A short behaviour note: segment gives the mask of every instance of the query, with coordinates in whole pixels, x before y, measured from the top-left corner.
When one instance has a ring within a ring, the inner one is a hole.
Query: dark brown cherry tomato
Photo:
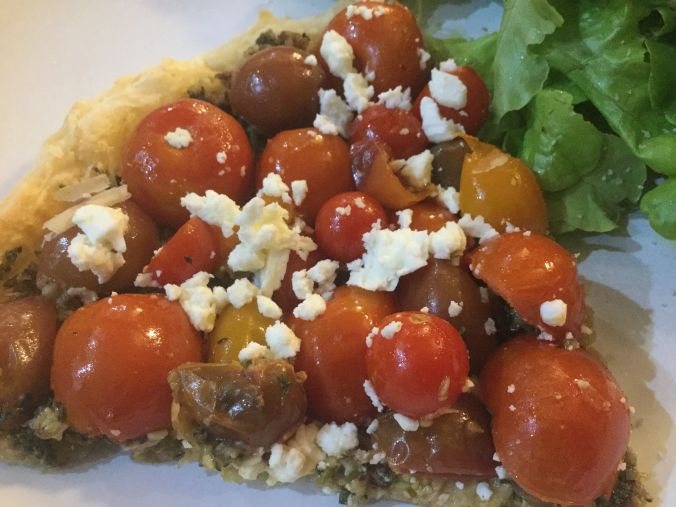
[[[519,228],[544,234],[547,230],[547,210],[542,192],[532,171],[520,160],[508,155],[495,146],[480,142],[467,135],[466,139],[473,152],[465,156],[460,185],[460,208],[466,213],[475,216],[480,215],[497,230],[504,231],[507,222]]]
[[[388,466],[397,473],[410,473],[439,476],[455,480],[476,479],[485,479],[494,477],[496,464],[493,460],[494,449],[491,435],[490,416],[481,402],[475,396],[463,394],[456,401],[447,413],[433,419],[431,426],[421,427],[413,432],[403,431],[391,413],[378,417],[378,426],[374,436],[379,449],[386,453]]]
[[[189,218],[189,214],[180,204],[180,198],[191,191],[202,195],[208,189],[227,195],[241,204],[249,197],[253,189],[252,150],[244,129],[233,117],[212,104],[195,99],[183,99],[174,103],[158,108],[147,115],[136,128],[126,147],[122,169],[122,177],[127,183],[134,200],[159,223],[176,229]],[[164,137],[179,128],[188,131],[192,140],[183,148],[174,147]]]
[[[376,141],[369,139],[351,145],[350,150],[352,173],[357,189],[373,197],[388,209],[403,209],[408,208],[428,197],[430,193],[430,189],[425,189],[415,192],[408,190],[394,172],[389,164],[391,157],[386,145]]]
[[[452,221],[457,221],[457,217],[446,208],[430,200],[425,200],[411,207],[412,217],[410,228],[414,230],[425,230],[429,232],[435,232],[444,227],[447,222]]]
[[[193,217],[183,224],[174,235],[154,256],[148,266],[147,271],[160,285],[171,284],[179,285],[200,271],[211,273],[217,266],[220,256],[220,242],[216,234],[221,235],[220,230],[217,231],[198,217]]]
[[[465,107],[460,110],[440,105],[439,108],[442,116],[453,121],[458,124],[462,125],[468,134],[476,134],[487,120],[489,113],[490,97],[487,89],[482,79],[479,75],[472,67],[460,66],[448,73],[457,76],[467,88],[467,102]],[[416,100],[412,109],[420,119],[420,103],[424,97],[431,97],[429,86],[427,84]]]
[[[289,324],[301,341],[301,347],[295,362],[296,370],[306,372],[308,376],[305,387],[310,415],[324,422],[366,422],[376,414],[376,409],[364,391],[363,384],[366,379],[366,337],[374,326],[386,315],[396,310],[394,297],[386,292],[373,292],[350,286],[342,286],[337,289],[333,298],[327,302],[326,311],[311,322],[294,318],[289,319]]]
[[[429,142],[423,131],[420,121],[412,112],[396,108],[391,110],[381,103],[370,106],[356,118],[351,127],[350,142],[352,144],[368,139],[372,139],[383,142],[390,147],[393,157],[397,159],[406,159],[425,150]]]
[[[31,417],[35,408],[45,401],[49,394],[49,371],[51,364],[53,347],[57,329],[57,318],[54,304],[46,298],[34,296],[0,304],[0,415],[0,429],[10,429],[21,424]]]
[[[305,63],[305,59],[311,54],[305,51],[286,46],[277,46],[264,49],[256,53],[246,60],[233,76],[229,96],[233,111],[266,135],[273,135],[283,130],[311,126],[315,116],[319,111],[318,90],[323,87],[326,75],[321,65]]]
[[[404,88],[410,87],[412,95],[416,96],[422,88],[428,75],[427,66],[421,66],[420,52],[423,48],[422,35],[413,14],[405,7],[398,3],[386,3],[375,1],[368,1],[357,4],[370,9],[379,9],[381,14],[368,20],[358,14],[348,18],[344,8],[329,23],[326,30],[334,30],[346,39],[353,49],[355,56],[355,65],[358,71],[364,73],[374,72],[375,77],[372,83],[377,94],[400,85]]]
[[[363,234],[371,230],[372,226],[380,219],[381,228],[386,228],[388,224],[387,214],[378,201],[361,192],[348,192],[334,196],[325,202],[318,212],[315,224],[315,233],[317,243],[330,258],[344,262],[350,262],[361,256],[365,251],[362,239]]]
[[[420,312],[400,312],[388,316],[378,323],[379,333],[374,336],[372,346],[367,350],[366,357],[368,377],[381,401],[395,412],[414,418],[419,418],[452,406],[463,390],[469,371],[468,351],[458,331],[446,321],[436,316]],[[386,337],[388,325],[400,325],[399,329],[390,337]]]
[[[314,218],[322,204],[330,197],[338,193],[352,190],[354,186],[351,176],[349,149],[346,143],[338,136],[324,135],[313,129],[297,129],[281,132],[268,141],[259,161],[257,173],[257,183],[259,188],[266,175],[273,172],[279,174],[285,183],[289,186],[293,180],[306,180],[308,187],[307,196],[298,208],[299,213],[310,223],[314,223]]]
[[[460,137],[457,137],[452,140],[432,146],[430,150],[434,157],[433,162],[432,181],[444,187],[453,187],[459,191],[460,186],[461,174],[465,155],[471,152],[468,144]]]
[[[510,233],[501,235],[475,249],[471,256],[471,264],[474,276],[486,282],[489,288],[508,302],[525,321],[544,330],[558,340],[563,340],[568,331],[578,337],[584,315],[584,298],[578,278],[574,257],[562,247],[548,237],[537,234]],[[540,314],[540,304],[560,298],[567,306],[565,322],[563,326],[552,326],[544,323]]]
[[[53,280],[63,287],[82,287],[103,294],[113,291],[121,291],[132,286],[135,279],[152,257],[154,252],[160,245],[159,232],[155,223],[138,205],[130,200],[115,207],[125,213],[129,218],[127,230],[124,236],[127,249],[124,255],[125,262],[111,278],[103,284],[99,284],[96,276],[90,271],[79,271],[69,258],[67,252],[71,241],[81,230],[77,227],[72,227],[65,232],[44,243],[40,257],[38,268],[38,278],[46,277]]]
[[[168,428],[170,421],[171,392],[166,379],[170,370],[186,362],[202,360],[202,341],[180,305],[157,295],[126,295],[112,296],[82,307],[70,316],[60,328],[56,338],[51,376],[51,385],[56,400],[64,405],[69,423],[76,431],[90,435],[104,435],[116,441],[123,441],[143,436],[148,432]]]
[[[546,344],[530,336],[508,341],[490,358],[481,376],[481,392],[493,417],[492,432],[497,452],[508,474],[526,491],[544,501],[559,504],[587,505],[602,495],[609,494],[615,481],[619,464],[626,452],[630,428],[629,408],[624,395],[609,371],[592,356],[581,350],[569,351]]]
[[[290,254],[285,274],[280,287],[273,295],[273,300],[278,304],[285,314],[290,313],[301,301],[296,297],[292,287],[292,276],[294,272],[313,267],[320,260],[326,259],[326,255],[320,248],[309,253],[306,260],[301,259],[293,250]]]
[[[497,336],[486,334],[486,322],[491,316],[491,308],[488,301],[484,302],[478,285],[474,278],[460,267],[452,265],[451,260],[437,259],[429,259],[426,266],[401,278],[397,288],[397,293],[402,310],[416,311],[426,306],[430,313],[446,320],[459,330],[468,349],[470,358],[470,372],[479,373],[488,357],[498,347]],[[452,301],[463,305],[458,316],[450,317],[449,308]]]

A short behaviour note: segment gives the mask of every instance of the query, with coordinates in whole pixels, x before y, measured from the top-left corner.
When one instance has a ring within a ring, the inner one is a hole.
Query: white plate
[[[186,2],[179,0],[155,0],[119,2],[76,0],[55,3],[44,0],[0,3],[0,123],[0,193],[4,193],[33,165],[40,143],[59,126],[70,107],[77,99],[95,96],[117,78],[154,64],[164,57],[189,58],[209,50],[250,25],[261,7],[293,16],[315,14],[333,3],[328,0],[237,1],[209,0]],[[675,463],[676,437],[673,432],[673,418],[676,413],[676,332],[676,245],[655,235],[641,216],[633,216],[626,234],[589,237],[567,243],[573,251],[583,251],[582,274],[586,279],[588,303],[594,310],[600,349],[635,407],[633,446],[639,451],[640,469],[652,475],[647,484],[661,505],[676,505],[676,478],[671,475]],[[233,505],[337,505],[335,496],[321,496],[308,485],[271,490],[226,484],[195,466],[184,467],[139,465],[120,457],[87,470],[62,474],[44,474],[27,468],[0,465],[0,505],[19,507],[46,505],[57,507],[162,505],[166,507]],[[470,15],[466,33],[479,34],[484,28],[493,29],[499,24],[500,3],[491,0],[457,1],[444,13],[451,18],[451,32]]]

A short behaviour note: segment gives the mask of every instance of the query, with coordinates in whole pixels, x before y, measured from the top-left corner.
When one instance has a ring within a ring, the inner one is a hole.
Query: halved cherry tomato
[[[308,193],[297,209],[309,223],[313,223],[316,214],[323,203],[330,197],[338,193],[352,190],[354,186],[351,177],[349,151],[347,144],[338,136],[324,135],[313,129],[295,129],[281,132],[269,140],[259,160],[257,171],[257,183],[259,188],[266,175],[273,172],[279,174],[285,183],[290,186],[293,180],[306,180],[308,187]]]
[[[382,104],[376,104],[370,106],[356,118],[351,127],[350,142],[352,144],[369,139],[381,141],[390,147],[393,157],[397,159],[406,159],[425,150],[429,142],[423,131],[420,121],[412,112],[397,108],[391,109]]]
[[[374,326],[386,315],[396,310],[394,297],[386,292],[373,292],[350,286],[342,286],[337,289],[333,298],[328,301],[325,313],[310,321],[291,318],[289,324],[302,342],[300,351],[296,357],[295,367],[297,371],[305,371],[308,377],[304,385],[307,394],[309,410],[313,417],[325,422],[366,422],[376,414],[376,410],[364,391],[363,384],[366,379],[366,337]]]
[[[468,352],[460,334],[450,323],[436,316],[420,312],[400,312],[388,316],[378,323],[379,333],[374,336],[372,345],[367,351],[366,357],[368,377],[381,401],[394,411],[409,417],[418,418],[434,413],[441,409],[451,407],[462,391],[469,372]]]
[[[374,10],[372,19],[366,19],[360,15],[356,14],[348,18],[346,9],[341,10],[328,24],[327,30],[334,30],[347,39],[355,53],[355,65],[358,71],[367,74],[373,71],[374,77],[372,83],[377,94],[400,85],[404,88],[410,87],[412,95],[416,96],[422,88],[428,74],[427,65],[421,65],[422,35],[415,18],[409,9],[398,3],[385,3],[377,1],[365,1],[358,4],[362,8],[378,10],[377,14]]]
[[[220,242],[216,236],[217,232],[208,224],[197,217],[193,217],[183,224],[174,235],[155,255],[149,264],[147,270],[160,285],[171,284],[179,285],[200,271],[211,273],[218,266]]]
[[[579,335],[584,313],[584,300],[582,290],[579,282],[574,258],[565,249],[549,238],[538,234],[511,233],[501,235],[478,247],[471,255],[471,265],[474,276],[486,282],[489,288],[506,300],[527,323],[535,325],[552,335],[555,340],[563,340],[568,332]],[[540,312],[542,303],[560,298],[567,306],[564,326],[552,326],[543,322]]]
[[[430,200],[425,200],[411,207],[412,217],[410,228],[414,230],[425,230],[429,232],[434,232],[443,228],[448,221],[457,221],[457,217],[446,208]]]
[[[365,251],[362,239],[363,234],[371,230],[372,226],[380,219],[382,229],[388,226],[388,215],[378,201],[361,192],[348,192],[336,195],[326,201],[320,209],[315,222],[315,232],[318,245],[327,253],[330,258],[344,262],[350,262],[361,256]]]
[[[543,234],[547,232],[547,210],[543,194],[532,171],[520,160],[510,156],[494,146],[477,140],[469,136],[464,136],[473,151],[465,156],[461,175],[460,192],[460,207],[464,213],[474,216],[480,215],[497,230],[504,231],[508,222],[514,226]]]
[[[507,342],[490,359],[481,375],[481,392],[493,416],[492,432],[497,453],[509,475],[525,490],[545,502],[560,504],[586,505],[611,491],[617,474],[618,466],[626,452],[630,428],[629,409],[624,394],[608,370],[589,354],[581,350],[569,351],[546,344],[532,337],[522,337]]]
[[[467,88],[467,102],[465,107],[460,110],[444,106],[439,107],[442,116],[453,121],[458,124],[462,125],[468,134],[476,134],[485,123],[489,115],[490,95],[482,79],[479,75],[473,68],[465,66],[460,66],[447,73],[457,76]],[[431,97],[429,85],[426,86],[417,98],[412,109],[418,118],[420,118],[420,104],[424,97]]]
[[[151,431],[167,428],[170,422],[171,393],[167,381],[169,371],[185,362],[202,360],[202,344],[198,332],[194,329],[180,305],[157,295],[126,295],[108,297],[80,308],[63,323],[56,337],[50,383],[56,400],[64,405],[69,423],[76,431],[89,435],[104,435],[118,442],[140,437]]]
[[[239,203],[243,203],[252,193],[253,173],[252,169],[253,153],[244,129],[233,117],[215,106],[201,100],[183,99],[152,111],[140,122],[127,145],[121,175],[128,185],[134,200],[160,224],[177,228],[189,218],[188,212],[180,205],[180,198],[190,192],[202,194],[209,189],[226,194]],[[180,128],[189,131],[190,141],[182,148],[171,144],[164,137]]]
[[[280,288],[275,291],[273,295],[273,299],[282,309],[285,314],[290,313],[301,301],[296,297],[292,287],[292,276],[295,271],[306,270],[312,267],[321,260],[326,259],[326,255],[320,248],[309,253],[306,260],[301,259],[294,251],[290,253],[285,274],[281,284]]]

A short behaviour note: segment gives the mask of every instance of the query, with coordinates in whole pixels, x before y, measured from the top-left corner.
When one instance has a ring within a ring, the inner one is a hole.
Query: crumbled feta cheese
[[[260,295],[256,296],[257,306],[260,314],[265,317],[277,320],[281,318],[283,313],[281,308],[270,298],[266,296]]]
[[[466,393],[471,392],[476,386],[474,382],[468,377],[466,379],[461,392]]]
[[[314,266],[307,271],[308,276],[317,286],[316,292],[327,300],[331,298],[336,287],[335,281],[340,264],[337,261],[326,259],[317,262]]]
[[[278,197],[284,199],[284,195],[290,202],[289,193],[290,189],[288,185],[286,185],[279,174],[272,172],[267,174],[263,180],[261,187],[258,193],[259,197],[265,195],[272,197]]]
[[[402,429],[406,432],[412,432],[417,431],[420,425],[418,420],[410,418],[401,414],[395,413],[394,412],[393,416],[396,421]]]
[[[430,311],[428,307],[426,306],[425,306],[420,309],[421,314],[422,313],[429,313]]]
[[[466,235],[474,237],[479,239],[479,243],[481,244],[491,239],[499,234],[491,225],[485,222],[483,216],[479,215],[474,218],[472,218],[471,214],[464,214],[457,223],[462,228]]]
[[[193,326],[198,330],[208,332],[213,329],[216,317],[228,302],[226,291],[221,287],[208,288],[208,282],[214,276],[202,271],[197,273],[180,285],[168,284],[164,287],[167,298],[173,301],[177,300],[188,316]]]
[[[460,481],[456,481],[455,483],[455,487],[459,490],[463,490],[464,488],[464,483]]]
[[[554,341],[554,339],[553,335],[545,331],[541,331],[541,332],[537,337],[538,340],[550,342]]]
[[[511,412],[515,412],[517,409],[515,408],[517,407],[512,404],[511,403],[508,407],[508,408]]]
[[[165,133],[164,139],[169,145],[177,149],[183,149],[188,147],[192,143],[193,139],[189,131],[186,129],[178,127],[173,131]]]
[[[392,339],[396,333],[400,331],[403,325],[401,321],[392,321],[382,328],[380,332],[381,336],[386,339]]]
[[[287,358],[294,357],[300,348],[300,340],[289,327],[279,321],[267,327],[265,331],[265,336],[266,342],[270,348],[274,357],[281,358]]]
[[[72,287],[67,289],[65,294],[71,297],[78,298],[82,303],[84,305],[90,304],[98,300],[98,296],[96,292],[90,290],[83,287]]]
[[[406,209],[404,210],[400,210],[395,213],[398,218],[398,224],[401,229],[406,229],[411,227],[412,221],[412,217],[413,211],[410,209]]]
[[[433,167],[432,162],[434,158],[430,150],[426,150],[418,154],[412,156],[407,159],[405,164],[398,173],[403,177],[407,184],[415,189],[421,189],[427,186],[431,181],[431,175]]]
[[[453,187],[445,187],[437,186],[437,200],[451,212],[451,213],[456,214],[460,211],[460,195],[458,191]]]
[[[368,84],[367,79],[362,75],[358,73],[348,73],[343,82],[343,87],[345,99],[350,108],[358,113],[360,113],[365,110],[368,105],[370,100],[374,93],[374,87]]]
[[[495,322],[492,318],[488,318],[485,322],[484,325],[484,329],[487,335],[491,336],[492,335],[496,334],[497,330]]]
[[[364,209],[366,206],[365,202],[363,197],[358,197],[354,199],[354,203],[356,207],[360,209]]]
[[[555,299],[553,300],[547,301],[541,304],[540,309],[540,317],[545,324],[556,327],[564,326],[567,316],[567,304],[560,299]]]
[[[336,210],[337,213],[342,216],[349,216],[351,213],[351,207],[352,206],[348,205],[344,207],[337,207]]]
[[[300,206],[305,199],[307,195],[308,189],[308,185],[306,180],[295,180],[291,182],[291,190],[292,194],[293,202],[296,206]]]
[[[268,463],[270,477],[266,483],[273,486],[276,482],[284,482],[291,483],[311,473],[317,465],[325,456],[324,452],[319,448],[315,442],[318,430],[314,424],[300,426],[293,438],[284,444],[276,443],[272,446]]]
[[[364,5],[355,4],[347,5],[346,12],[346,18],[350,19],[356,15],[361,17],[366,20],[370,20],[376,17],[376,18],[382,16],[384,12],[384,10],[381,6],[377,6],[373,8],[368,7]]]
[[[365,340],[367,348],[371,347],[373,343],[373,339],[380,333],[380,329],[377,327],[373,327],[367,336]]]
[[[246,278],[240,278],[236,280],[226,289],[227,295],[232,306],[238,309],[251,302],[256,296],[258,292],[257,288]]]
[[[401,85],[378,94],[378,104],[384,104],[387,109],[394,109],[396,108],[406,110],[411,110],[411,89],[409,88],[403,89]]]
[[[379,422],[378,419],[373,419],[369,424],[366,429],[366,433],[369,434],[374,434],[377,430],[379,426]]]
[[[369,380],[366,380],[363,385],[365,394],[367,395],[378,412],[383,412],[384,408],[382,403],[375,392],[374,388],[372,384]]]
[[[431,143],[439,143],[451,140],[455,138],[458,131],[464,131],[463,127],[455,123],[453,120],[444,118],[441,114],[438,104],[431,97],[424,97],[421,102],[420,107],[420,112],[422,119],[422,125],[424,133]]]
[[[135,287],[146,288],[159,288],[160,284],[154,279],[152,274],[147,272],[140,272],[136,277],[133,284]]]
[[[218,151],[216,155],[216,159],[219,164],[225,164],[227,160],[227,154],[223,151]]]
[[[316,66],[318,63],[316,56],[312,54],[309,54],[304,60],[304,64],[312,66]]]
[[[243,362],[246,361],[252,361],[256,359],[263,358],[268,358],[272,357],[271,350],[267,347],[256,342],[252,341],[239,351],[238,356],[239,361]]]
[[[332,74],[342,79],[346,77],[348,73],[354,73],[355,71],[353,64],[354,57],[354,53],[353,49],[346,39],[339,34],[334,30],[329,30],[323,36],[320,48],[320,53]]]
[[[457,317],[461,312],[463,308],[463,302],[457,303],[459,302],[451,301],[448,308],[448,313],[451,318]]]
[[[439,64],[439,69],[443,72],[450,72],[456,69],[457,65],[454,59],[451,58],[444,61]]]
[[[444,227],[436,231],[429,233],[429,250],[433,257],[439,259],[449,259],[453,256],[462,254],[466,247],[466,237],[460,226],[455,222],[448,221]]]
[[[181,205],[189,211],[192,216],[198,217],[207,223],[215,226],[220,227],[222,233],[225,238],[232,236],[237,218],[240,214],[240,207],[231,199],[226,195],[218,193],[208,189],[203,197],[195,193],[189,193],[181,198]]]
[[[386,459],[387,454],[383,451],[379,451],[373,455],[369,461],[369,464],[374,465],[378,464],[382,462]]]
[[[315,319],[326,311],[326,301],[318,294],[312,294],[293,309],[293,314],[294,316],[303,320],[310,321]]]
[[[343,455],[347,452],[357,447],[359,443],[358,438],[357,428],[355,424],[350,422],[339,425],[333,422],[323,426],[319,431],[316,438],[320,448],[329,456],[334,456],[338,457]]]
[[[419,57],[419,62],[420,68],[421,70],[425,70],[430,59],[431,59],[431,55],[427,51],[422,48],[417,48],[417,52]]]
[[[495,467],[496,474],[499,479],[502,480],[507,478],[508,476],[505,468],[504,467],[499,465]]]
[[[488,483],[481,481],[476,486],[476,493],[480,500],[485,501],[489,501],[492,496],[493,496],[493,492]]]
[[[431,97],[436,100],[439,105],[452,108],[457,110],[462,109],[467,105],[467,88],[463,82],[455,75],[435,69],[431,71],[431,79],[429,84]]]
[[[307,274],[307,270],[299,270],[292,273],[292,289],[295,295],[299,300],[303,300],[308,298],[313,292],[314,288],[314,284]]]
[[[507,390],[506,388],[507,393],[512,394],[515,392],[515,384],[511,384],[507,386]]]
[[[328,90],[320,89],[318,93],[320,104],[320,112],[315,118],[313,125],[320,133],[327,135],[339,135],[346,136],[347,127],[354,117],[353,112],[345,101],[337,95],[335,90],[331,89]]]

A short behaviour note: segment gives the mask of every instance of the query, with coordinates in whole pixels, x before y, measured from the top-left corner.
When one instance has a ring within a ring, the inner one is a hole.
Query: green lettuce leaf
[[[641,201],[641,210],[648,218],[653,229],[663,236],[676,241],[676,178],[672,177],[645,194]]]

